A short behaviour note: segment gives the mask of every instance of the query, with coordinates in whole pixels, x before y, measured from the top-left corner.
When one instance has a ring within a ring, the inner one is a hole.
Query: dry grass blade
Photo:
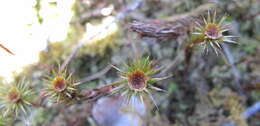
[[[14,53],[12,52],[7,48],[1,44],[0,43],[0,48],[1,48],[10,54],[14,55]]]

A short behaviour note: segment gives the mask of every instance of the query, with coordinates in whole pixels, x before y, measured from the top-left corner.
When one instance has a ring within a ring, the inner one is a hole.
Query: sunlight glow
[[[94,25],[90,23],[87,23],[86,27],[86,31],[88,31],[84,34],[83,38],[83,42],[84,41],[87,41],[87,45],[88,44],[90,44],[98,41],[99,40],[103,39],[110,35],[115,33],[118,29],[118,25],[113,21],[115,21],[115,17],[113,16],[107,16],[109,17],[105,17],[102,21],[102,23],[98,25]],[[91,37],[97,35],[95,34],[99,34],[93,39],[91,40],[93,41],[88,41]],[[106,30],[100,33],[99,32],[103,30],[104,29]]]
[[[114,9],[114,6],[112,5],[108,6],[110,7],[104,8],[102,9],[101,12],[102,15],[107,16],[111,14]]]
[[[39,57],[39,52],[45,49],[48,41],[54,42],[55,41],[60,41],[65,39],[68,31],[69,23],[73,15],[72,9],[71,8],[75,1],[73,0],[41,0],[41,6],[40,15],[43,20],[42,24],[39,23],[37,17],[37,13],[34,7],[36,3],[36,0],[4,0],[0,2],[0,14],[1,18],[0,23],[0,43],[12,51],[15,55],[13,56],[0,49],[0,76],[2,76],[8,81],[12,80],[13,73],[19,73],[24,66],[37,62]],[[57,3],[54,5],[49,3]]]

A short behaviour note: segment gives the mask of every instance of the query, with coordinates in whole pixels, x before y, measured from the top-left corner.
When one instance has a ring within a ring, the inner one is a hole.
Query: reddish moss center
[[[18,89],[13,88],[8,92],[8,96],[7,96],[10,101],[16,103],[14,102],[18,102],[20,99],[20,95],[18,91],[16,90]]]
[[[146,77],[146,76],[143,72],[137,71],[135,72],[134,72],[130,74],[128,74],[128,84],[131,89],[137,90],[141,90],[145,88],[147,83],[148,77]]]
[[[57,91],[62,91],[66,89],[67,83],[66,85],[66,80],[62,77],[55,77],[55,78],[52,83],[54,87]]]
[[[212,39],[217,39],[219,36],[219,30],[217,26],[213,24],[208,24],[207,28],[206,26],[205,34],[207,38]]]

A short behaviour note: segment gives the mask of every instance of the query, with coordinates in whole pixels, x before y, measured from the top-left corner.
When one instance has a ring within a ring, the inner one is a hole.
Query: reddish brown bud
[[[55,90],[59,91],[60,92],[66,89],[67,85],[66,80],[62,77],[55,77],[55,78],[52,83],[53,86]]]
[[[20,99],[20,95],[18,91],[14,88],[12,88],[8,93],[8,95],[7,96],[10,101],[14,103],[18,102]]]
[[[148,78],[144,73],[139,71],[136,71],[130,74],[128,74],[128,84],[131,89],[136,90],[141,90],[145,88],[147,84]]]
[[[207,38],[211,39],[215,40],[213,39],[217,39],[221,36],[219,34],[219,30],[218,26],[217,26],[214,24],[208,24],[205,30],[205,33],[204,33]]]

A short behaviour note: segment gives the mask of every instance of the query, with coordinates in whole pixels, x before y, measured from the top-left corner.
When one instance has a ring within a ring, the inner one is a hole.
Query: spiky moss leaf
[[[128,64],[125,64],[125,71],[118,68],[114,66],[114,68],[118,70],[120,73],[123,80],[119,84],[118,82],[119,87],[115,91],[114,89],[114,93],[120,93],[125,99],[126,104],[131,102],[131,98],[134,97],[138,98],[141,102],[144,102],[144,97],[147,97],[151,99],[155,105],[157,105],[156,104],[151,92],[154,91],[165,91],[161,89],[152,85],[153,83],[169,78],[169,77],[155,78],[151,76],[158,72],[159,72],[159,70],[153,68],[152,63],[149,59],[149,57],[145,57],[147,58],[139,58]]]
[[[57,73],[54,69],[51,76],[47,76],[45,82],[47,86],[44,90],[46,93],[46,95],[50,100],[51,101],[55,103],[63,103],[70,104],[79,100],[79,93],[80,91],[78,87],[77,88],[77,84],[72,78],[72,74],[67,72],[66,70],[62,71],[58,70],[58,72]]]
[[[30,89],[29,88],[29,83],[26,82],[25,79],[24,79],[17,83],[6,84],[4,85],[0,88],[0,105],[1,103],[0,107],[3,112],[3,115],[6,116],[12,115],[17,116],[22,112],[25,116],[27,114],[33,98],[34,96],[34,92]]]
[[[147,76],[151,75],[156,73],[157,71],[156,69],[152,68],[152,63],[149,59],[149,57],[145,58],[142,58],[138,59],[131,63],[127,64],[125,64],[126,70],[127,70],[126,74],[130,74],[137,71],[141,71],[142,72]]]

